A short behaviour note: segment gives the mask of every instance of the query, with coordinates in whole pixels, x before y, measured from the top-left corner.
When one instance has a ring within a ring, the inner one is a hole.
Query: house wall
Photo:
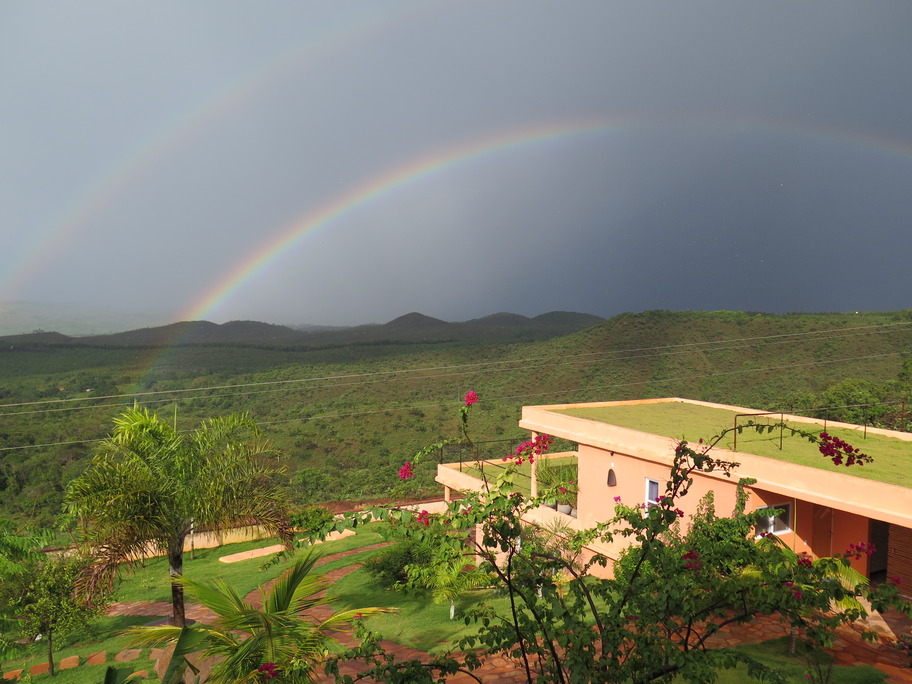
[[[625,504],[634,505],[646,502],[646,479],[657,480],[662,494],[670,471],[666,464],[628,454],[580,444],[578,464],[579,469],[578,522],[582,527],[590,527],[613,516],[616,496]],[[826,507],[779,493],[751,487],[746,507],[747,512],[761,507],[787,504],[791,506],[791,530],[778,535],[785,544],[797,553],[808,553],[818,558],[846,551],[850,544],[868,540],[868,517]],[[737,500],[737,482],[695,473],[689,493],[676,503],[685,513],[684,525],[707,493],[712,492],[717,513],[724,516],[734,511]],[[851,560],[852,567],[863,574],[868,575],[868,557]],[[617,486],[607,486],[608,474],[612,468],[615,472]],[[909,571],[912,575],[912,534],[909,543]]]
[[[791,508],[790,532],[781,533],[777,535],[787,546],[797,553],[808,553],[813,554],[814,524],[813,514],[814,504],[778,493],[762,489],[750,488],[749,496],[745,510],[749,512],[764,507],[788,504]]]

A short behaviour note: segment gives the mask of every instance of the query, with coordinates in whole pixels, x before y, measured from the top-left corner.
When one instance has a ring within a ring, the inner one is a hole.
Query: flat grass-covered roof
[[[873,463],[862,466],[837,466],[818,452],[817,445],[800,436],[790,436],[786,431],[781,450],[779,431],[759,433],[746,427],[740,434],[729,433],[718,443],[719,447],[790,462],[906,487],[912,487],[912,442],[868,432],[867,438],[861,430],[832,427],[828,424],[826,432],[841,438],[874,458]],[[564,408],[552,410],[559,413],[592,420],[695,443],[701,438],[706,442],[733,425],[739,411],[677,401],[669,402]],[[753,419],[754,423],[779,424],[778,415],[740,417],[737,424],[742,425]],[[824,429],[819,425],[785,421],[792,427],[818,434]]]

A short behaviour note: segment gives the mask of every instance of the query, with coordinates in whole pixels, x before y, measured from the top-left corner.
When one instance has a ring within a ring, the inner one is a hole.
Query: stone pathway
[[[882,641],[866,642],[861,639],[861,627],[849,626],[839,629],[837,640],[831,650],[838,665],[868,664],[887,674],[887,684],[912,684],[912,670],[908,666],[908,657],[892,648],[890,644]],[[773,618],[762,618],[745,625],[729,625],[711,638],[710,645],[735,646],[746,643],[755,643],[788,635],[788,628]],[[526,682],[521,664],[503,656],[487,658],[473,676],[459,672],[447,680],[449,684],[473,684],[477,678],[489,684]],[[127,615],[169,619],[172,613],[171,603],[163,602],[134,602],[113,604],[107,614],[113,616]],[[86,665],[130,662],[141,658],[141,649],[124,649],[108,660],[106,652],[100,651],[86,658]],[[382,647],[399,660],[418,659],[427,662],[428,654],[406,646],[383,640]],[[382,542],[323,557],[317,561],[316,567],[350,556],[388,546],[389,542]],[[149,668],[135,672],[130,679],[138,681],[147,678],[159,662],[164,663],[166,652],[161,649],[152,649],[148,658]],[[202,606],[187,604],[185,616],[194,621],[210,622],[218,616]],[[330,585],[356,569],[357,565],[351,565],[324,573]],[[887,622],[895,629],[906,629],[911,622],[903,616],[887,615]],[[343,674],[355,675],[365,669],[361,662],[344,663],[340,669]],[[78,666],[80,661],[76,656],[60,660],[56,668],[63,670]],[[314,618],[325,619],[332,611],[332,606],[322,605],[311,611]],[[255,589],[244,598],[255,605],[261,605],[260,589]],[[343,645],[351,645],[354,637],[348,632],[341,632],[336,636]],[[22,673],[22,669],[3,673],[2,680],[17,680]],[[48,664],[43,663],[29,668],[32,675],[45,674]],[[330,684],[335,680],[322,674],[315,679],[322,684]],[[268,588],[275,579],[263,585]]]

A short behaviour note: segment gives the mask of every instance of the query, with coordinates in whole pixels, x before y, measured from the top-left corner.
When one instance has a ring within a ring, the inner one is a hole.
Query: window
[[[659,504],[659,482],[651,479],[646,479],[646,485],[645,502],[647,506]]]
[[[758,508],[757,511],[765,514],[765,517],[759,517],[755,523],[755,527],[757,536],[765,534],[780,534],[791,530],[791,505],[786,503],[767,507]]]

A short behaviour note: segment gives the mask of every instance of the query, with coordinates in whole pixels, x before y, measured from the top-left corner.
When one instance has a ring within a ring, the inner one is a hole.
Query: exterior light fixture
[[[607,486],[612,487],[617,486],[617,481],[615,472],[612,467],[609,471],[607,479]]]

